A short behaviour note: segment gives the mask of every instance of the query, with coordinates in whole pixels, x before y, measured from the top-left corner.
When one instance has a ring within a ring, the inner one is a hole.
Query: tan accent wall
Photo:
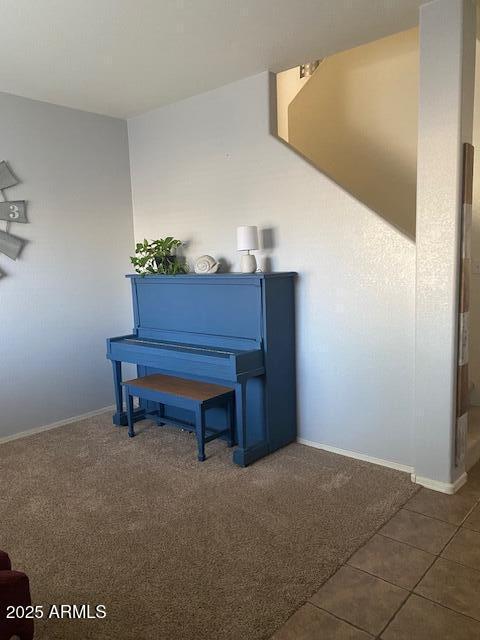
[[[289,132],[288,111],[290,104],[308,80],[307,78],[300,78],[300,67],[295,67],[276,74],[277,121],[277,132],[278,136],[287,142],[289,141]]]
[[[314,74],[291,102],[288,109],[288,139],[290,144],[313,164],[359,200],[409,236],[415,237],[417,124],[419,68],[418,53],[418,29],[414,28],[326,58]]]

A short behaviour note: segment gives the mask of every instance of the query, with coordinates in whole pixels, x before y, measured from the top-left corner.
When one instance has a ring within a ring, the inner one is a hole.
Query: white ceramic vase
[[[253,273],[257,270],[257,265],[255,256],[249,253],[242,255],[241,260],[241,273]]]

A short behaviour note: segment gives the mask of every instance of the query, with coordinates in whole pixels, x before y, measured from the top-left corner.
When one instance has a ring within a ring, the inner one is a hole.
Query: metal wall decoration
[[[462,205],[460,245],[460,269],[458,323],[458,352],[457,375],[456,416],[455,459],[456,466],[462,465],[465,459],[468,424],[469,392],[469,373],[468,369],[469,349],[469,328],[470,290],[471,235],[472,217],[473,175],[474,149],[471,144],[465,143],[463,149],[463,166]]]
[[[0,161],[0,192],[3,198],[3,202],[0,201],[0,220],[5,222],[5,229],[0,231],[0,252],[15,261],[18,258],[25,244],[24,240],[10,233],[10,226],[12,222],[17,223],[27,223],[26,208],[26,201],[8,201],[3,190],[16,185],[20,182],[12,172],[6,161]]]

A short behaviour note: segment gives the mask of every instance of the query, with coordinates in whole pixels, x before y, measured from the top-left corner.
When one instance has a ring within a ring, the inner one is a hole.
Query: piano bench
[[[215,384],[181,378],[160,374],[152,374],[143,377],[123,382],[126,392],[127,405],[128,433],[130,437],[135,437],[134,421],[133,397],[157,403],[159,407],[158,416],[162,423],[166,422],[196,433],[199,461],[205,461],[205,444],[223,435],[228,434],[228,444],[232,447],[235,443],[235,428],[234,389]],[[226,409],[228,425],[225,429],[218,431],[206,427],[205,413],[208,408],[222,407]],[[194,422],[190,423],[165,417],[165,405],[191,411],[194,416]]]

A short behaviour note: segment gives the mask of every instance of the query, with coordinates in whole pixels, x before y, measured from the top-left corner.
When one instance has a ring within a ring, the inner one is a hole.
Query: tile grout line
[[[406,506],[401,508],[413,513],[426,517],[436,521],[448,524],[455,526],[462,526],[463,524],[477,506],[480,506],[478,501],[476,501],[461,521],[461,523],[459,524],[434,516],[420,512]]]
[[[373,638],[376,638],[377,636],[353,623],[326,609],[312,602],[308,601],[308,605],[309,604],[322,611],[332,616],[338,620],[344,622],[358,630],[368,634]]]
[[[348,566],[350,568],[361,572],[377,579],[388,584],[388,585],[393,586],[399,589],[401,589],[407,592],[411,592],[411,591],[408,587],[400,586],[384,578],[378,576],[364,569],[355,566],[350,564],[347,564],[343,566]]]
[[[446,520],[444,520],[434,516],[420,512],[406,506],[402,508],[412,513],[414,513],[436,521],[444,523],[453,525],[454,526],[460,526],[455,523],[449,522]]]
[[[480,499],[477,499],[477,501],[468,512],[464,518],[459,526],[463,526],[466,521],[477,507],[480,505]]]
[[[456,535],[460,528],[457,528],[452,536],[448,540],[446,544],[441,549],[439,553],[430,551],[405,541],[379,532],[378,535],[389,540],[399,543],[404,544],[409,547],[416,550],[429,554],[433,556],[438,556],[444,551],[445,547],[451,542],[452,538]]]
[[[440,603],[436,601],[432,600],[425,596],[421,594],[417,593],[413,593],[410,595],[414,595],[435,605],[445,609],[459,616],[461,616],[480,624],[480,620],[462,612],[460,612],[446,605]]]
[[[376,637],[376,638],[380,638],[390,625],[396,617],[400,611],[406,604],[413,594],[414,593],[410,591],[407,596],[406,598],[399,607],[395,611],[386,624],[380,632]]]
[[[480,568],[477,568],[470,565],[467,565],[456,560],[442,556],[438,556],[438,559],[440,559],[444,560],[448,562],[451,562],[455,564],[464,568],[469,569],[478,573],[480,573]]]
[[[438,522],[442,522],[446,524],[450,524],[456,527],[460,527],[461,525],[455,522],[451,522],[448,520],[442,520],[442,518],[438,518],[437,516],[433,516],[428,513],[423,513],[420,511],[416,511],[410,507],[402,507],[405,511],[409,511],[410,513],[414,513],[425,518],[430,518],[430,520],[435,520]],[[469,511],[465,517],[467,519],[473,509],[478,506],[478,502],[475,502],[474,506],[469,508]],[[479,500],[480,502],[480,497]]]

